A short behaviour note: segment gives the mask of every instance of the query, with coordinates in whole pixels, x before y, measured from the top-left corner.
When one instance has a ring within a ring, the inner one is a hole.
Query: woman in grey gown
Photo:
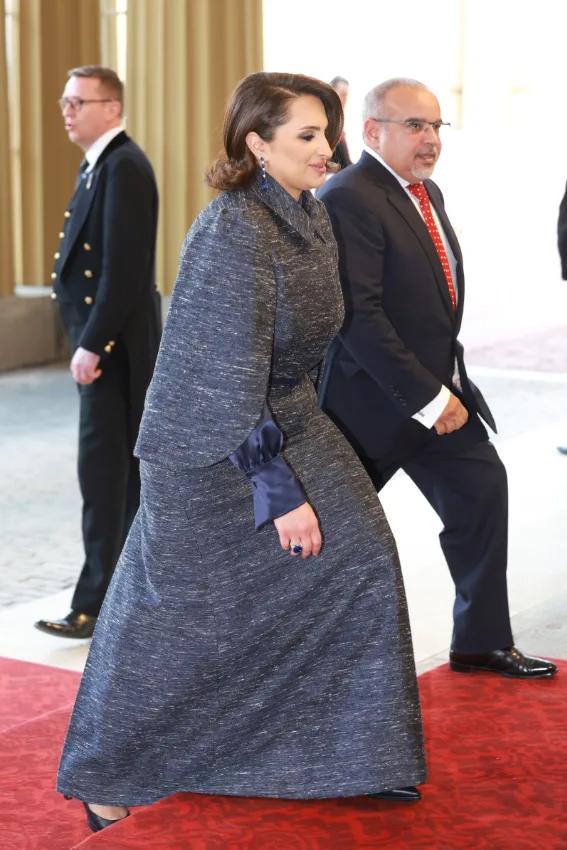
[[[308,191],[323,183],[333,147],[341,135],[342,113],[338,97],[327,84],[299,75],[259,73],[242,80],[226,110],[224,136],[226,157],[213,164],[208,182],[224,191],[198,216],[184,243],[176,285],[135,453],[141,458],[142,501],[100,615],[70,725],[59,772],[58,790],[87,804],[91,828],[98,829],[127,814],[127,806],[148,803],[178,791],[231,795],[306,798],[401,794],[424,779],[420,715],[406,603],[395,543],[372,485],[350,446],[318,406],[314,382],[327,346],[341,324],[343,312],[334,239],[324,206]]]

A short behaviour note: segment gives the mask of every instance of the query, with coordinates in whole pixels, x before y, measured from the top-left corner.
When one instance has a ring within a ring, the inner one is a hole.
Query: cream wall
[[[444,150],[435,175],[444,192],[447,208],[464,246],[467,276],[467,310],[462,336],[465,342],[480,342],[519,334],[540,327],[556,315],[558,323],[567,317],[567,285],[561,282],[556,245],[556,219],[567,176],[567,114],[563,62],[567,17],[567,4],[562,0],[436,0],[425,4],[419,0],[400,0],[396,3],[379,0],[328,0],[323,7],[300,0],[287,0],[284,13],[280,0],[264,0],[265,69],[301,71],[328,80],[339,73],[352,83],[346,118],[346,132],[353,156],[360,152],[360,113],[363,96],[374,84],[393,76],[409,76],[422,80],[439,95],[444,117],[454,125],[443,134]]]

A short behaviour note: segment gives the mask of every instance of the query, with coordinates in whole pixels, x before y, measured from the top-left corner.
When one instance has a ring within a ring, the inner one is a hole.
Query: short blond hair
[[[98,80],[105,93],[121,104],[121,112],[124,106],[124,85],[114,70],[105,66],[95,65],[85,65],[73,68],[68,71],[68,78],[76,77],[85,78],[93,78]]]

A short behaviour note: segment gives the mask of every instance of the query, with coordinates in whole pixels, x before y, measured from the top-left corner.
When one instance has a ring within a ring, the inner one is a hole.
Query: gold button
[[[93,277],[93,273],[91,270],[87,269],[84,272],[84,276],[89,279]]]
[[[51,292],[50,296],[52,300],[56,300],[57,298],[57,296],[55,292]]]
[[[87,305],[91,305],[93,302],[93,298],[90,296],[85,296],[84,301]]]
[[[51,275],[51,279],[54,280],[57,278],[57,274],[54,272],[52,272]]]
[[[114,340],[110,340],[108,344],[111,346],[114,346],[116,344]]]
[[[59,238],[61,239],[63,238],[65,234],[64,231],[60,231],[59,234]]]
[[[92,250],[92,246],[87,242],[86,241],[83,245],[84,250],[86,251],[90,251]]]
[[[60,252],[55,252],[54,255],[54,259],[56,259],[56,260],[60,258]]]
[[[66,210],[64,213],[64,217],[67,219],[71,217],[71,215],[70,211]]]
[[[111,353],[112,351],[112,346],[109,344],[108,344],[104,346],[104,351],[108,353]]]

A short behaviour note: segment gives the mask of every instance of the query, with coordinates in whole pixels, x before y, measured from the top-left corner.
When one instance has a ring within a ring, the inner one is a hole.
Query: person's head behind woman
[[[226,156],[214,162],[207,175],[207,182],[216,189],[230,190],[246,186],[250,183],[263,159],[265,170],[296,198],[304,190],[317,187],[324,182],[327,171],[336,170],[329,158],[342,133],[343,115],[339,98],[331,86],[314,78],[296,74],[260,72],[248,76],[239,83],[229,102],[225,113],[223,138]]]
[[[347,79],[343,77],[339,76],[335,76],[330,82],[331,87],[336,91],[340,99],[343,110],[345,109],[349,91],[349,83]]]

